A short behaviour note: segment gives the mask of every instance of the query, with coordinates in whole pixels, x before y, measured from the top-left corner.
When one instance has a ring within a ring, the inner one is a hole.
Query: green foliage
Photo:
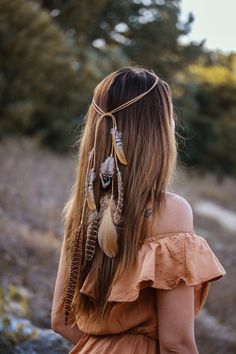
[[[122,58],[126,58],[126,64],[140,64],[148,67],[152,67],[159,74],[166,79],[170,79],[176,72],[197,57],[201,52],[201,45],[196,45],[192,44],[185,46],[181,46],[178,41],[179,36],[187,34],[190,30],[190,26],[194,18],[190,15],[186,23],[180,23],[179,18],[180,9],[179,6],[180,1],[167,0],[163,1],[119,0],[105,0],[99,1],[95,0],[89,1],[83,0],[79,1],[69,0],[65,2],[58,0],[51,1],[41,0],[42,6],[52,11],[56,9],[59,12],[55,19],[65,31],[65,35],[70,37],[74,42],[77,49],[77,53],[82,69],[91,63],[85,59],[87,50],[94,52],[96,56],[102,59],[107,56],[108,62],[114,48],[118,48]],[[113,65],[105,68],[97,67],[98,78],[100,78],[109,72],[111,68],[116,69],[122,65],[119,54],[116,60],[112,57]],[[105,47],[97,49],[93,46],[95,40],[102,40]]]
[[[137,1],[94,0],[89,2],[84,0],[80,1],[69,0],[65,2],[57,1],[1,0],[0,5],[0,73],[1,135],[20,134],[35,136],[39,141],[58,150],[67,148],[74,139],[72,135],[80,118],[86,111],[91,98],[93,89],[100,79],[110,72],[122,66],[132,64],[139,64],[154,68],[160,74],[167,79],[171,77],[176,69],[183,67],[185,60],[189,61],[189,57],[195,57],[199,51],[192,45],[185,47],[179,46],[178,37],[188,32],[192,20],[191,16],[185,24],[178,23],[179,3],[168,0],[161,2],[153,1],[147,2]],[[97,46],[98,40],[105,45]]]
[[[220,176],[227,174],[236,175],[236,98],[236,55],[225,56],[219,55],[214,55],[214,64],[207,62],[210,58],[202,57],[199,63],[190,66],[181,85],[182,91],[176,99],[176,106],[182,119],[186,122],[183,131],[184,136],[189,136],[185,143],[185,148],[181,155],[183,161],[192,166],[195,166],[203,170],[209,170],[216,173]],[[194,82],[194,84],[187,83],[185,82]]]
[[[0,5],[0,84],[1,128],[1,134],[17,134],[36,135],[40,141],[45,142],[55,148],[61,146],[62,140],[58,146],[58,142],[61,138],[65,142],[71,128],[72,118],[76,116],[77,108],[76,92],[78,92],[78,81],[75,68],[76,60],[71,54],[62,32],[51,20],[50,16],[35,3],[23,0],[1,0]]]
[[[16,134],[32,136],[41,143],[64,152],[75,140],[76,128],[80,127],[81,118],[86,112],[96,85],[105,75],[125,65],[142,65],[153,69],[172,86],[177,111],[183,122],[182,132],[187,139],[181,155],[182,160],[189,165],[202,169],[215,171],[219,173],[235,174],[235,98],[236,64],[235,54],[227,56],[219,53],[205,53],[202,47],[203,42],[197,44],[181,45],[179,39],[189,33],[193,19],[191,13],[185,22],[180,23],[179,18],[181,1],[107,0],[76,1],[46,0],[1,0],[0,5],[0,107],[1,130],[0,137]]]
[[[14,285],[10,283],[5,291],[1,286],[0,289],[0,316],[8,316],[6,315],[15,313],[16,315],[24,317],[28,315],[28,301],[27,297],[23,294],[21,290],[19,289]]]
[[[13,284],[8,284],[8,288],[4,290],[1,286],[0,289],[0,314],[1,334],[7,341],[13,344],[18,344],[27,340],[34,338],[37,334],[36,330],[32,327],[31,327],[27,321],[21,321],[16,319],[12,316],[14,313],[18,316],[26,316],[28,311],[28,302],[20,290],[16,288]]]

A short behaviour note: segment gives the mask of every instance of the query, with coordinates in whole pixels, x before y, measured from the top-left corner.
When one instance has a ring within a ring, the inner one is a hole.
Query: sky
[[[205,46],[210,49],[215,50],[220,50],[228,53],[232,51],[236,51],[236,0],[182,0],[181,3],[182,13],[181,18],[185,20],[189,12],[193,13],[195,19],[190,33],[184,41],[185,44],[188,40],[198,41],[206,38]]]

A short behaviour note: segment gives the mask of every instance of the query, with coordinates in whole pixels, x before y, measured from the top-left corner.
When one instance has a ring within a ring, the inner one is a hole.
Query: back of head
[[[77,276],[72,302],[72,312],[76,318],[93,311],[98,318],[103,316],[111,287],[114,279],[130,269],[135,261],[138,250],[145,235],[145,210],[151,201],[155,214],[164,202],[164,195],[172,174],[176,159],[176,147],[171,93],[168,84],[156,76],[154,72],[141,67],[125,67],[112,73],[103,79],[94,90],[93,103],[89,106],[81,138],[76,180],[73,188],[71,197],[64,210],[66,253],[67,266],[73,265],[73,247],[78,236],[77,231],[80,225],[81,248],[78,257],[80,261],[80,272]],[[94,286],[97,297],[96,307],[84,294],[78,292],[89,271],[93,271]],[[117,169],[123,179],[115,178],[116,174],[110,175],[111,184],[108,177],[101,181],[101,167],[108,157],[112,155],[113,149]],[[89,227],[94,221],[94,215],[98,215],[97,223],[94,227],[99,229],[93,235],[94,246],[90,241],[90,248],[95,252],[91,258],[84,256],[88,245]],[[118,222],[113,222],[112,213],[118,205],[122,206],[122,211]],[[153,86],[151,90],[136,101],[116,111],[116,108],[149,90]],[[68,282],[66,282],[61,307],[68,301]],[[120,140],[116,141],[111,138],[111,132],[114,127],[115,123]],[[114,204],[109,213],[108,206],[112,194],[114,198]],[[120,147],[124,157],[115,155]],[[88,203],[84,204],[86,187]],[[71,274],[76,270],[71,267]],[[80,222],[83,214],[83,223]],[[107,112],[113,112],[110,116]],[[91,160],[91,151],[93,155]]]

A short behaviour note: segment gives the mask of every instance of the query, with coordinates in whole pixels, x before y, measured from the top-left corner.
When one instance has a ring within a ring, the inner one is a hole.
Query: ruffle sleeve
[[[111,302],[131,302],[136,300],[139,296],[140,290],[146,287],[168,290],[175,288],[182,279],[188,286],[194,286],[195,304],[195,316],[199,312],[206,300],[209,290],[210,282],[219,279],[227,273],[205,239],[195,233],[190,233],[178,232],[158,235],[146,238],[139,250],[137,258],[137,262],[133,270],[125,275],[114,283],[108,301]],[[92,282],[89,273],[80,291],[92,298],[97,298],[93,292]]]

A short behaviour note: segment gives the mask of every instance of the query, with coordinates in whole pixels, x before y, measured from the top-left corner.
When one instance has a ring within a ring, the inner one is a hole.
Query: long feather
[[[111,128],[112,140],[114,148],[120,162],[126,165],[128,164],[128,163],[125,156],[123,148],[122,140],[121,136],[122,136],[121,132],[118,132],[116,128]]]
[[[117,175],[118,193],[118,199],[116,207],[116,210],[114,216],[114,221],[116,224],[120,222],[122,216],[123,204],[123,183],[121,173],[120,171],[117,171]]]
[[[80,226],[76,233],[74,242],[73,246],[73,250],[71,263],[69,279],[67,287],[67,290],[65,300],[65,325],[67,325],[71,309],[71,305],[74,297],[76,287],[80,272],[81,266],[82,245],[83,243],[83,229],[81,224]]]
[[[94,196],[93,186],[93,182],[96,176],[93,170],[90,170],[88,173],[88,177],[87,194],[87,203],[90,210],[96,210],[96,206]]]
[[[88,261],[91,261],[94,255],[96,247],[97,236],[98,228],[98,224],[97,211],[95,210],[89,218],[89,222],[87,230],[86,240],[85,249],[85,256]]]
[[[103,212],[100,225],[98,231],[98,241],[101,248],[106,255],[111,258],[115,257],[118,251],[118,236],[116,228],[113,222],[112,215],[112,210],[114,207],[114,202],[112,197],[111,195],[111,199],[109,201],[108,205]]]

